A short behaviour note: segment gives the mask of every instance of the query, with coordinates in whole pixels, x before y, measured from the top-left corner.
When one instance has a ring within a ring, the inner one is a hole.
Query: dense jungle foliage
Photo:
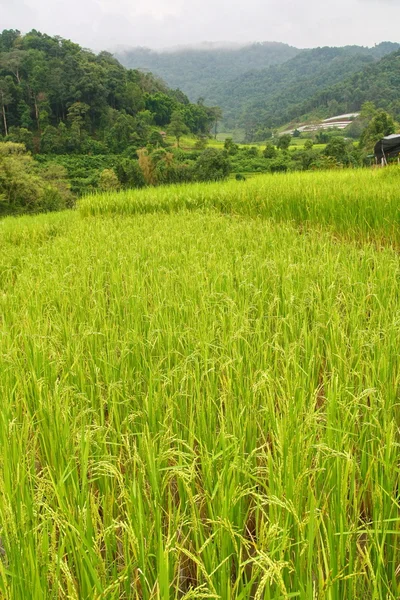
[[[0,36],[0,134],[8,141],[24,144],[29,150],[46,154],[95,154],[121,153],[134,154],[137,149],[154,140],[159,141],[161,129],[172,128],[171,134],[177,137],[185,132],[201,135],[207,135],[216,120],[215,109],[206,107],[203,103],[191,104],[186,96],[178,90],[171,90],[162,82],[149,73],[126,69],[110,53],[102,52],[97,55],[68,40],[32,31],[24,36],[15,30],[5,30]]]

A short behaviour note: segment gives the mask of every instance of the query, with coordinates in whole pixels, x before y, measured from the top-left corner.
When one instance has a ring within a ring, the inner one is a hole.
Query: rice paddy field
[[[179,599],[262,600],[394,600],[400,597],[400,491],[399,487],[400,367],[400,168],[382,170],[272,175],[246,181],[163,188],[83,198],[75,211],[0,221],[0,529],[0,599],[175,600]]]

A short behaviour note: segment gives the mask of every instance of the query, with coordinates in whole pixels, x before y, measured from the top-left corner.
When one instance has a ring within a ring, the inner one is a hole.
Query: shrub
[[[119,189],[119,181],[117,175],[113,169],[105,169],[100,173],[99,184],[99,188],[103,191],[111,191]]]
[[[194,171],[196,179],[200,181],[215,181],[224,179],[229,175],[230,169],[230,164],[226,154],[213,148],[208,148],[199,157],[196,162]]]

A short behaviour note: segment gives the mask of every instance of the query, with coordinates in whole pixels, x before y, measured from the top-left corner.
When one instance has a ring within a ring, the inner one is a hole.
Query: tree
[[[23,62],[26,57],[26,51],[16,49],[6,53],[0,54],[0,67],[12,73],[16,79],[17,82],[20,86],[21,82],[21,78],[20,73],[23,63]]]
[[[217,138],[218,126],[218,122],[222,120],[223,114],[222,109],[218,106],[214,106],[209,109],[209,112],[211,117],[214,124],[214,135],[215,139]]]
[[[55,186],[38,175],[32,157],[27,153],[23,144],[9,142],[0,144],[0,214],[13,214],[27,212],[38,212],[59,209],[65,205],[59,191]]]
[[[392,117],[386,112],[380,109],[371,120],[361,136],[360,141],[360,147],[368,151],[372,152],[376,143],[385,136],[395,133],[396,128]]]
[[[17,30],[3,30],[0,34],[0,52],[6,52],[10,51],[13,47],[15,43],[20,37],[21,33]]]
[[[40,142],[40,149],[41,153],[46,154],[62,154],[65,150],[65,143],[63,137],[63,133],[62,129],[58,128],[48,125],[44,130]]]
[[[368,123],[376,116],[378,111],[374,103],[370,101],[363,103],[360,113],[360,119],[367,122]]]
[[[24,144],[25,148],[29,151],[33,151],[34,147],[33,136],[32,132],[25,128],[10,127],[9,131],[9,135],[7,137],[7,141],[13,142],[15,143]]]
[[[173,113],[176,108],[177,104],[171,97],[163,93],[159,92],[155,94],[145,94],[145,103],[146,109],[150,111],[154,116],[154,120],[155,124],[159,126],[163,126],[167,125],[170,121]]]
[[[4,132],[7,137],[8,133],[8,125],[7,121],[6,108],[13,102],[13,98],[10,92],[10,88],[9,84],[6,79],[0,79],[0,105],[2,113],[3,120]]]
[[[171,118],[171,121],[168,127],[168,133],[176,138],[178,149],[180,146],[180,140],[183,135],[188,133],[189,131],[184,121],[182,113],[179,111],[174,111]]]
[[[87,118],[90,108],[86,103],[80,102],[75,102],[69,107],[68,112],[68,119],[71,123],[71,127],[76,133],[78,138],[81,139],[81,135],[87,124]]]
[[[227,151],[228,155],[232,156],[237,154],[239,150],[239,146],[233,142],[233,138],[229,137],[225,139],[224,145],[224,149]]]
[[[195,165],[195,176],[200,181],[215,181],[224,179],[229,175],[230,169],[230,163],[225,153],[213,148],[208,148],[198,158]]]
[[[99,188],[103,191],[114,191],[118,189],[119,185],[119,181],[117,175],[113,169],[105,169],[100,173],[99,184]]]
[[[354,147],[350,144],[342,137],[336,136],[338,137],[332,137],[328,143],[324,151],[324,155],[331,158],[335,159],[336,163],[341,164],[348,164],[350,161],[349,151]]]
[[[34,30],[25,35],[11,29],[0,34],[0,135],[8,136],[11,127],[29,130],[34,139],[33,150],[37,152],[46,147],[50,153],[59,145],[55,129],[65,126],[67,130],[61,135],[65,153],[128,153],[133,157],[137,149],[146,145],[155,125],[164,129],[169,125],[173,112],[181,112],[182,118],[176,117],[172,127],[182,129],[182,122],[193,134],[207,136],[214,118],[206,105],[191,104],[186,96],[178,90],[169,90],[164,83],[151,74],[125,69],[110,53],[101,52],[97,55],[67,40],[42,34]],[[179,139],[183,132],[178,132]],[[162,145],[159,140],[154,143]]]
[[[115,169],[120,183],[124,188],[143,188],[146,184],[142,171],[137,160],[132,160],[125,158],[121,158],[117,164]]]
[[[163,137],[159,131],[152,131],[152,132],[149,137],[148,141],[152,146],[157,147],[164,147],[164,141]]]
[[[75,198],[71,192],[71,186],[68,180],[68,173],[64,166],[56,163],[50,163],[45,168],[40,171],[41,178],[49,184],[57,193],[55,196],[53,193],[53,202],[51,208],[53,210],[60,210],[64,208],[72,208],[75,202]],[[50,198],[48,195],[47,206],[48,210],[50,207]]]
[[[291,141],[292,138],[290,134],[284,134],[279,137],[276,146],[280,149],[286,152],[289,148]]]
[[[274,145],[270,143],[269,142],[266,146],[266,147],[263,152],[263,154],[264,158],[269,159],[275,158],[277,151]]]

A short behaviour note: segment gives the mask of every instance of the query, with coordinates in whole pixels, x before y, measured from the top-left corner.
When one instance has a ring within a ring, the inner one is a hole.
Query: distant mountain
[[[193,102],[197,101],[201,96],[208,104],[214,97],[214,90],[215,86],[227,83],[250,70],[260,70],[272,65],[281,64],[296,56],[301,50],[282,43],[265,42],[251,44],[243,46],[235,44],[204,44],[194,47],[179,47],[162,51],[155,51],[145,48],[136,48],[121,50],[114,53],[115,57],[126,67],[149,71],[163,79],[169,87],[182,89]]]
[[[334,97],[328,91],[331,87],[346,80],[352,75],[378,63],[385,54],[399,48],[399,44],[384,43],[373,48],[351,46],[340,48],[327,47],[301,51],[297,56],[281,65],[276,65],[261,71],[251,71],[242,75],[229,83],[222,83],[215,87],[211,102],[219,104],[224,110],[225,122],[231,127],[245,127],[249,138],[253,130],[260,127],[273,128],[296,119],[310,110],[319,109],[321,102],[325,107],[320,116],[328,116],[357,109],[361,107],[342,105],[338,98],[339,92]]]
[[[323,89],[319,91],[306,101],[297,107],[298,114],[303,115],[318,111],[322,116],[326,115],[331,105],[335,102],[335,108],[340,112],[345,112],[358,110],[364,102],[371,101],[378,107],[390,111],[399,121],[400,117],[400,49],[384,57],[380,60],[349,76],[335,85]]]
[[[264,43],[252,44],[242,47],[223,47],[181,48],[166,52],[137,48],[115,54],[125,66],[151,71],[161,77],[170,87],[180,87],[194,102],[202,96],[208,104],[217,104],[223,109],[225,126],[229,129],[245,128],[248,140],[253,139],[257,131],[278,127],[285,123],[298,120],[311,112],[314,116],[326,117],[343,112],[350,112],[359,109],[363,101],[371,99],[379,105],[387,104],[386,100],[381,102],[382,78],[386,79],[379,64],[385,65],[385,57],[400,49],[400,43],[384,42],[373,47],[349,46],[337,48],[326,47],[302,50],[281,43]],[[397,89],[397,83],[393,83],[392,58],[388,68],[390,72],[389,83],[385,83],[388,90]]]

